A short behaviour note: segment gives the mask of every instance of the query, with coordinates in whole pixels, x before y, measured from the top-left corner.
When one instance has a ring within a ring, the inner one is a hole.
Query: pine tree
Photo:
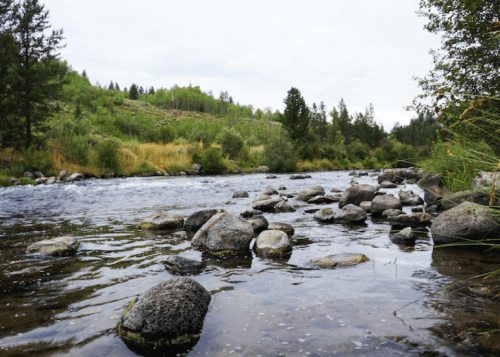
[[[59,60],[59,54],[54,52],[64,47],[60,43],[63,39],[63,30],[56,30],[47,36],[47,30],[51,27],[48,21],[49,11],[44,9],[44,5],[40,4],[38,0],[25,0],[16,6],[14,13],[14,19],[16,26],[14,30],[14,38],[20,51],[21,61],[15,64],[15,70],[19,79],[14,85],[15,97],[19,98],[18,115],[24,120],[25,132],[25,145],[28,149],[32,142],[33,130],[40,126],[49,115],[48,106],[49,100],[57,98],[65,81],[60,80],[63,73],[67,69]]]
[[[115,89],[116,91],[120,91],[120,88],[118,83],[116,81],[115,85]]]
[[[108,87],[109,90],[114,90],[115,89],[113,81],[111,81]]]
[[[137,100],[138,98],[138,89],[136,84],[132,84],[129,91],[129,99],[133,100]]]
[[[141,85],[139,89],[138,90],[139,95],[140,94],[144,94],[144,90],[142,86]]]
[[[87,72],[86,74],[85,68],[82,72],[81,77],[82,75],[82,78],[88,79]]]
[[[151,86],[149,90],[149,94],[154,95],[155,94],[155,90],[153,86]]]
[[[288,92],[287,96],[284,100],[285,106],[284,114],[280,114],[280,122],[286,127],[290,134],[292,141],[297,142],[309,132],[309,122],[310,124],[309,110],[300,92],[297,88],[292,87]]]

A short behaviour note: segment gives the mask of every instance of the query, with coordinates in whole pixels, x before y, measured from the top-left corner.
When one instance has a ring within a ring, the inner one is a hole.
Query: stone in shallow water
[[[158,213],[154,213],[147,217],[143,222],[139,223],[138,228],[142,229],[157,230],[178,228],[183,226],[184,222],[184,218],[178,215]]]
[[[427,213],[420,212],[418,213],[414,213],[410,215],[403,214],[396,216],[390,216],[386,218],[391,225],[395,226],[418,227],[427,226],[431,225],[431,215]]]
[[[277,195],[279,194],[278,191],[271,187],[267,187],[264,192],[264,195],[270,195],[268,196]]]
[[[286,223],[278,222],[270,222],[268,226],[268,230],[279,230],[284,232],[288,234],[289,235],[293,235],[294,233],[294,228],[290,225]]]
[[[191,244],[195,247],[201,248],[210,253],[215,254],[232,254],[241,253],[247,251],[253,237],[254,231],[251,224],[239,216],[232,215],[227,212],[220,212],[213,216],[200,228],[192,239]]]
[[[283,201],[282,198],[273,198],[275,199],[270,199],[258,201],[253,203],[252,205],[252,209],[258,210],[265,211],[273,210],[275,206],[279,203]]]
[[[72,236],[65,236],[41,241],[31,244],[27,249],[27,253],[32,254],[39,254],[47,256],[68,256],[76,254],[77,249],[79,245],[78,240]]]
[[[165,259],[164,263],[166,268],[172,272],[176,273],[185,274],[194,274],[202,272],[205,269],[206,265],[205,263],[189,259],[176,255],[174,256],[169,256]]]
[[[322,268],[332,268],[340,266],[352,266],[357,265],[364,262],[369,261],[369,258],[362,254],[354,253],[343,253],[339,254],[331,255],[327,256],[313,259],[309,262],[313,265]]]
[[[198,211],[192,214],[185,220],[184,225],[184,229],[189,232],[195,232],[201,228],[211,217],[219,212],[225,210],[210,209],[212,210],[206,210]]]
[[[392,235],[390,235],[390,238],[393,243],[400,244],[413,244],[415,243],[416,235],[412,230],[410,227],[408,227]]]
[[[283,201],[275,205],[274,210],[274,211],[278,213],[281,212],[287,213],[288,212],[295,212],[296,210],[296,208],[292,205],[287,202]]]
[[[132,301],[124,313],[118,328],[118,335],[128,342],[138,346],[158,348],[183,343],[188,343],[198,338],[203,326],[204,319],[211,299],[210,295],[204,287],[192,279],[184,277],[177,277],[153,287]]]
[[[256,241],[255,248],[257,254],[271,256],[277,256],[286,254],[290,252],[292,248],[290,241],[287,234],[280,230],[268,230],[263,232],[258,236]]]
[[[252,226],[253,230],[257,233],[267,229],[268,227],[268,222],[266,218],[264,216],[260,215],[261,216],[254,216],[248,219],[248,221]]]
[[[321,196],[325,195],[325,192],[322,186],[315,186],[301,191],[297,197],[298,200],[304,201],[306,202],[311,199],[317,196]]]
[[[233,193],[232,198],[248,198],[249,196],[248,192],[243,190],[241,191],[237,191]]]

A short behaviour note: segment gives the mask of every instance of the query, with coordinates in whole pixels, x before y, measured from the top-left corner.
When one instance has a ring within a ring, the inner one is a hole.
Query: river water
[[[319,184],[328,192],[333,188],[346,190],[352,177],[345,171],[311,173],[312,179],[289,181],[289,175],[280,175],[278,179],[267,180],[263,174],[220,177],[135,178],[106,180],[94,180],[62,185],[0,188],[0,356],[136,356],[142,353],[130,349],[116,334],[116,328],[122,313],[132,299],[153,286],[172,278],[162,263],[166,255],[177,254],[205,262],[208,268],[201,274],[192,277],[210,291],[212,299],[199,342],[190,350],[180,355],[197,356],[496,356],[500,353],[500,305],[498,280],[468,279],[476,275],[500,269],[500,258],[492,252],[481,253],[465,250],[434,248],[429,232],[420,234],[414,247],[395,245],[389,239],[390,226],[386,221],[369,218],[364,225],[321,224],[304,210],[318,207],[290,198],[297,209],[295,213],[265,214],[269,222],[287,222],[295,228],[292,255],[282,259],[261,258],[253,253],[234,259],[214,258],[192,248],[184,230],[164,233],[136,230],[136,224],[154,211],[167,211],[185,216],[202,209],[222,208],[236,215],[251,207],[252,200],[268,186],[276,188],[284,185],[291,194]],[[47,259],[26,255],[26,247],[33,242],[62,235],[75,235],[81,243],[76,257]],[[325,270],[310,269],[307,262],[312,258],[344,252],[364,253],[370,261],[354,267]],[[251,198],[231,199],[235,190],[248,190]],[[376,177],[355,178],[360,183],[376,185]],[[422,190],[413,184],[405,187],[423,196]],[[397,196],[399,188],[384,190]]]

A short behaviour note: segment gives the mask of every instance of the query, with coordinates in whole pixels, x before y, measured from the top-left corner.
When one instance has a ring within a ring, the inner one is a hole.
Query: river
[[[475,279],[461,282],[476,275],[500,269],[500,258],[493,252],[482,253],[461,249],[434,248],[430,233],[420,234],[414,247],[393,244],[389,238],[390,225],[385,220],[369,218],[363,225],[323,224],[304,210],[316,207],[292,198],[289,202],[298,208],[294,213],[265,214],[268,221],[290,223],[295,229],[292,255],[281,259],[262,258],[253,253],[234,259],[214,258],[192,248],[184,230],[162,233],[137,230],[136,225],[154,211],[168,211],[186,217],[197,210],[221,208],[236,215],[251,207],[252,199],[267,187],[286,187],[290,194],[319,184],[328,192],[333,188],[346,190],[352,177],[345,171],[311,173],[312,179],[290,180],[287,174],[270,181],[264,174],[210,177],[166,177],[95,180],[61,185],[0,188],[0,356],[139,356],[141,352],[131,350],[116,334],[116,328],[122,313],[132,299],[153,286],[172,278],[162,262],[166,255],[176,254],[206,262],[207,268],[202,274],[191,276],[211,293],[212,299],[199,342],[185,356],[447,356],[499,356],[500,350],[500,314],[498,280]],[[26,254],[26,247],[37,240],[73,234],[81,243],[76,257],[44,259]],[[312,258],[344,252],[363,253],[371,260],[354,267],[325,270],[310,269],[308,262]],[[232,200],[232,193],[238,190],[248,190],[250,198]],[[361,184],[376,185],[376,177],[363,176],[355,179]],[[423,197],[423,191],[415,185],[407,185],[405,190],[410,189]],[[399,189],[384,189],[397,196]]]

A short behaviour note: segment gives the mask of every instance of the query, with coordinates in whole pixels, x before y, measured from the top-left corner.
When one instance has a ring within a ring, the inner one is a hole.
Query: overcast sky
[[[284,109],[283,99],[291,87],[298,87],[309,106],[323,101],[330,111],[343,98],[350,113],[363,111],[372,102],[375,109],[375,118],[388,132],[397,121],[407,125],[415,114],[404,110],[420,92],[412,76],[424,76],[432,67],[432,59],[427,50],[439,47],[439,38],[422,30],[426,20],[417,16],[419,0],[311,0],[307,1],[277,0],[203,0],[146,0],[142,2],[126,0],[41,0],[49,11],[52,29],[64,29],[66,47],[61,51],[62,57],[80,73],[85,69],[93,84],[109,85],[110,81],[118,82],[122,89],[135,83],[144,87],[169,88],[176,84],[180,86],[197,85],[205,92],[212,90],[216,98],[221,91],[227,91],[239,104],[251,104],[256,108],[271,107],[280,111]]]

